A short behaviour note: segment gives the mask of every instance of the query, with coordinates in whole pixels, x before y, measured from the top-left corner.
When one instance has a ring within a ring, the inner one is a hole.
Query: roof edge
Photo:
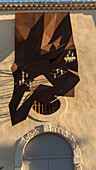
[[[9,1],[7,2],[5,1],[1,2],[0,0],[0,11],[2,10],[6,11],[4,10],[17,10],[15,11],[21,10],[25,10],[23,11],[28,10],[95,10],[96,8],[96,2],[95,0],[89,1],[90,0],[84,1],[85,0],[79,1],[80,0],[74,1],[75,0],[69,1],[61,1],[55,0],[57,1],[49,1],[51,2],[47,1],[43,2],[44,1],[23,1],[25,2],[19,1],[20,2],[15,1],[13,2]]]

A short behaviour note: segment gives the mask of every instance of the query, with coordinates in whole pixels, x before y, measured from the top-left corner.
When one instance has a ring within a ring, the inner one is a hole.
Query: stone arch
[[[66,129],[59,126],[49,124],[46,124],[36,127],[32,130],[23,136],[18,144],[15,157],[15,170],[23,170],[22,163],[22,156],[25,148],[27,144],[31,139],[37,135],[48,132],[56,133],[56,134],[60,135],[66,139],[69,143],[73,151],[73,157],[74,155],[73,159],[74,169],[77,170],[82,170],[81,159],[81,152],[79,147],[77,143],[76,142],[76,141],[71,133],[67,130]]]

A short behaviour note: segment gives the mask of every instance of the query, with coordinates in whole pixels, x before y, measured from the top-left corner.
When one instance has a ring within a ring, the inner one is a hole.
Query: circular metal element
[[[59,100],[60,104],[59,110],[58,108],[57,111],[53,112],[55,113],[49,114],[43,114],[45,113],[41,114],[37,113],[32,107],[29,114],[29,116],[35,119],[36,120],[43,121],[47,122],[45,121],[52,121],[57,118],[61,116],[63,113],[64,115],[64,113],[66,110],[68,106],[67,99],[64,97],[58,97],[57,99]]]
[[[57,99],[54,100],[54,101],[49,104],[41,103],[43,102],[34,101],[32,105],[33,110],[35,110],[38,114],[49,115],[55,113],[60,107],[60,101]]]

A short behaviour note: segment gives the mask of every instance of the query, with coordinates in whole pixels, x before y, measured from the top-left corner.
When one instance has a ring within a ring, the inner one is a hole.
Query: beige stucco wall
[[[74,41],[76,46],[78,57],[80,81],[75,89],[75,98],[67,98],[68,106],[64,114],[57,119],[51,122],[50,123],[62,126],[69,130],[72,133],[80,147],[82,155],[82,166],[83,170],[96,170],[96,113],[95,115],[96,109],[96,105],[95,107],[96,99],[96,44],[96,25],[95,27],[96,21],[96,11],[86,10],[88,11],[71,11],[71,20],[73,29]],[[27,133],[35,127],[40,125],[44,123],[44,122],[32,119],[32,115],[23,122],[19,124],[12,127],[10,119],[9,109],[8,108],[8,104],[11,98],[13,89],[13,79],[10,68],[14,60],[14,41],[15,17],[14,12],[9,11],[9,12],[5,11],[0,12],[0,165],[2,164],[4,166],[4,170],[14,170],[14,165],[16,148],[19,141],[22,136]]]

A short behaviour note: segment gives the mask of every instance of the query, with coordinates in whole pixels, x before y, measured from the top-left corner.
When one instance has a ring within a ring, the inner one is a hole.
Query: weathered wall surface
[[[77,141],[80,147],[82,155],[82,160],[83,170],[96,170],[96,113],[95,115],[96,109],[96,105],[95,107],[96,99],[96,52],[96,26],[95,28],[96,20],[96,11],[86,10],[88,11],[71,11],[71,19],[75,44],[76,46],[78,57],[80,81],[75,89],[75,98],[67,98],[68,103],[68,107],[66,111],[57,119],[51,122],[50,123],[62,126],[69,130],[73,135]],[[14,45],[15,39],[14,41],[15,17],[14,12],[0,12],[0,164],[4,165],[4,170],[14,170],[14,164],[16,148],[19,140],[23,135],[27,133],[35,127],[40,125],[44,123],[44,122],[32,119],[32,117],[28,117],[25,121],[19,124],[12,127],[10,119],[10,115],[8,107],[8,104],[11,98],[13,90],[13,79],[10,68],[14,60]]]

